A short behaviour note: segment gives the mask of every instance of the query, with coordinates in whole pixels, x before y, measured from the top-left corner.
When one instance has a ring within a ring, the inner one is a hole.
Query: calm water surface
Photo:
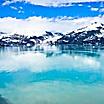
[[[50,48],[44,49],[30,49],[10,48],[6,48],[0,49],[0,93],[2,97],[6,100],[8,100],[9,104],[104,104],[104,51],[102,50],[92,50],[88,51],[82,50],[63,50],[57,49],[54,47]]]

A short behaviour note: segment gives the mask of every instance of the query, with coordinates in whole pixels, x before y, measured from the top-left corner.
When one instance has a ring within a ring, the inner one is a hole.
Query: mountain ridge
[[[5,32],[0,32],[0,46],[22,46],[31,47],[37,45],[57,45],[70,44],[85,45],[85,44],[88,45],[104,45],[104,24],[96,22],[95,22],[91,24],[82,28],[79,28],[71,32],[66,34],[60,33],[58,32],[54,33],[47,31],[45,31],[46,33],[40,36],[27,36],[16,33],[14,34],[9,34]]]

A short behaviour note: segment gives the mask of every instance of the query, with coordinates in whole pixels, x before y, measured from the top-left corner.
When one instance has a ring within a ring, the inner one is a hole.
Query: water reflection
[[[13,83],[14,79],[16,81],[16,76],[20,75],[20,79],[18,78],[17,80],[20,82],[22,76],[24,75],[24,79],[23,80],[29,83],[30,82],[26,81],[27,79],[31,82],[41,81],[46,80],[63,80],[68,81],[73,83],[74,82],[87,84],[100,83],[98,82],[103,83],[104,80],[103,75],[103,62],[102,58],[104,58],[101,52],[97,50],[95,51],[76,50],[64,50],[64,48],[62,49],[54,47],[46,47],[41,49],[43,50],[40,50],[40,47],[30,48],[27,49],[18,47],[10,48],[11,47],[7,48],[1,49],[0,58],[0,82],[2,82],[2,84],[0,86],[5,86],[5,83]]]
[[[46,54],[47,57],[55,56],[65,54],[74,55],[78,54],[76,55],[84,55],[94,57],[98,57],[101,55],[97,52],[99,52],[99,49],[95,49],[91,48],[92,49],[87,48],[83,49],[78,48],[78,45],[77,48],[70,48],[70,46],[69,45],[65,45],[63,46],[57,46],[59,47],[53,46],[37,46],[29,48],[25,47],[4,47],[0,48],[0,53],[11,52],[16,52],[18,54],[22,53],[22,54],[28,51],[32,51]],[[75,47],[77,46],[72,46]]]
[[[51,81],[66,81],[70,83],[77,84],[91,85],[92,83],[92,85],[95,84],[104,84],[104,77],[100,71],[85,72],[81,71],[83,72],[71,70],[72,71],[57,71],[55,70],[43,72],[37,73],[31,72],[24,70],[25,71],[9,72],[10,73],[6,72],[1,72],[0,75],[0,82],[3,84],[0,84],[0,86],[1,88],[8,87],[9,84],[20,85],[21,83],[21,85],[34,83],[36,82]]]
[[[104,102],[103,98],[104,96],[104,71],[103,66],[104,68],[104,62],[103,64],[104,57],[103,50],[79,50],[81,49],[75,50],[68,50],[64,47],[56,47],[54,46],[50,47],[46,46],[48,47],[35,47],[31,48],[19,47],[9,48],[11,47],[0,49],[0,93],[10,100],[14,104],[70,104],[77,104],[75,103],[82,104],[86,104],[90,103],[95,104],[103,104]],[[90,99],[89,96],[93,96],[93,99]],[[101,97],[97,97],[101,95],[103,95]]]

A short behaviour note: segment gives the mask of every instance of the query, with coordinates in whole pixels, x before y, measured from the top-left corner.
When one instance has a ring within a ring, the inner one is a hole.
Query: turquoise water
[[[6,48],[0,49],[0,95],[6,100],[8,100],[9,104],[104,104],[104,51],[102,50],[61,50],[54,47],[48,48],[50,47],[43,49],[32,49],[10,48]]]

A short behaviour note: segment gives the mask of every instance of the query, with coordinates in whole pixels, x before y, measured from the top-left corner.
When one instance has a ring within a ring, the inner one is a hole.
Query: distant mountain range
[[[54,33],[46,31],[46,33],[40,36],[28,36],[19,34],[15,33],[17,34],[12,34],[12,35],[7,33],[1,32],[0,33],[0,44],[1,48],[3,46],[22,46],[31,47],[37,45],[61,45],[68,44],[72,45],[70,44],[81,45],[91,45],[96,46],[94,45],[100,46],[98,45],[103,46],[104,44],[104,24],[96,22],[94,23],[93,23],[88,26],[81,28],[78,29],[71,32],[67,34],[63,34],[58,32]]]

